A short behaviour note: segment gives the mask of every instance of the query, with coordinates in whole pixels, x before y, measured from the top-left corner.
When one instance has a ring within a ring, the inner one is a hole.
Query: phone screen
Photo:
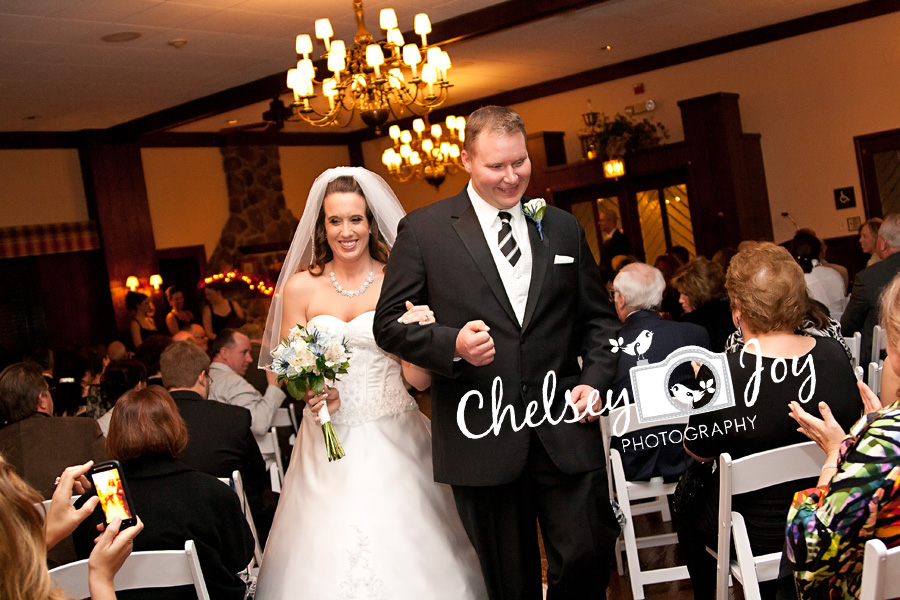
[[[129,520],[134,520],[134,516],[130,507],[118,466],[113,465],[108,468],[91,472],[91,478],[103,510],[106,516],[106,522],[110,523],[115,517],[119,517],[123,522],[123,526],[127,526]]]

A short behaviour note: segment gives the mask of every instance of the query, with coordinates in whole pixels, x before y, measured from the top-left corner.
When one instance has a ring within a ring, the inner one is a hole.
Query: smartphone
[[[136,524],[137,518],[132,509],[133,504],[121,472],[119,461],[108,461],[96,465],[90,470],[89,475],[100,501],[107,525],[117,516],[122,520],[121,530]]]

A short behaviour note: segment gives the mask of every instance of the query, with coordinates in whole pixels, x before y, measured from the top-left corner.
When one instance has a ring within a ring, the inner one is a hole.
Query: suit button
[[[522,392],[524,393],[528,393],[529,389],[529,387],[527,384],[523,384],[522,387]]]

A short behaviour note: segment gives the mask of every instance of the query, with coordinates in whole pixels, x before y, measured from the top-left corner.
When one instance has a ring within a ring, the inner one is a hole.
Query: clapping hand
[[[822,420],[806,412],[798,402],[792,401],[790,405],[791,411],[789,416],[795,420],[799,426],[798,431],[803,433],[823,449],[827,456],[827,462],[835,463],[838,457],[841,443],[846,436],[844,431],[834,418],[830,409],[826,403],[820,401],[818,405]]]
[[[871,390],[867,384],[860,380],[857,383],[864,409],[864,413],[867,414],[881,410],[883,407],[882,403],[879,397]]]

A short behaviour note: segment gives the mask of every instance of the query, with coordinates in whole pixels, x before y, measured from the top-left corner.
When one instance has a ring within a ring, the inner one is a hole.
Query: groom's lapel
[[[527,219],[529,236],[532,250],[532,274],[529,288],[529,292],[522,324],[522,330],[526,331],[535,310],[549,263],[550,253],[548,231],[544,228],[542,240],[536,225],[531,219]]]
[[[466,196],[465,201],[467,205],[452,225],[471,256],[494,295],[507,314],[516,323],[518,321],[505,289],[492,255],[485,239],[484,234],[474,209]]]

